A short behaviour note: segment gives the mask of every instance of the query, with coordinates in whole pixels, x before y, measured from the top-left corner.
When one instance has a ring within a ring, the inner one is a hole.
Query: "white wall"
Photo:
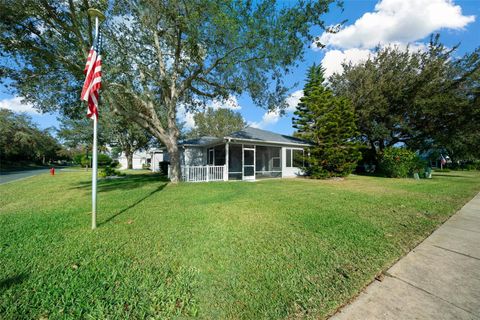
[[[295,177],[303,175],[303,171],[300,168],[296,167],[287,167],[287,156],[286,158],[287,151],[285,150],[290,149],[303,150],[302,148],[298,148],[282,147],[282,177]]]
[[[143,168],[143,164],[146,164],[148,159],[150,158],[150,154],[146,151],[138,151],[134,153],[132,161],[132,168],[135,169],[141,169]],[[128,165],[128,163],[127,159],[124,154],[123,152],[119,157],[118,160],[120,164],[120,169],[122,170],[127,169]]]
[[[160,170],[160,168],[159,163],[163,161],[164,161],[166,154],[162,151],[158,151],[160,152],[156,152],[152,153],[151,158],[151,165],[150,169],[155,172],[161,171]]]

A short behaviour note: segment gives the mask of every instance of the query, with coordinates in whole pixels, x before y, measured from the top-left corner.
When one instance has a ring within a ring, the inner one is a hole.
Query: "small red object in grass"
[[[55,169],[53,167],[50,169],[50,173],[52,176],[55,175]]]

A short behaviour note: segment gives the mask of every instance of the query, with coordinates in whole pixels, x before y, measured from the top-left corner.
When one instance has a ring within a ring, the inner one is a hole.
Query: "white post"
[[[225,158],[224,175],[223,180],[226,181],[228,181],[229,161],[229,143],[230,142],[226,141],[225,148]]]
[[[97,163],[97,121],[98,123],[97,115],[93,115],[93,133],[92,168],[92,230],[96,229],[97,225],[96,220],[97,198],[97,172],[98,168]],[[98,16],[95,16],[95,39],[97,39],[98,33]],[[97,106],[99,102],[97,101]],[[97,110],[98,113],[98,106]]]
[[[244,179],[244,144],[242,144],[242,164],[241,168],[242,172],[242,182]]]

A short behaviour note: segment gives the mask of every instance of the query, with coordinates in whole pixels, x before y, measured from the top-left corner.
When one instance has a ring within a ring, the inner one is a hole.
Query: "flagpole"
[[[98,170],[97,151],[97,138],[98,118],[97,114],[93,114],[93,133],[92,168],[92,230],[96,229],[97,225],[96,217],[97,213],[97,174]],[[104,21],[104,15],[99,11],[95,9],[91,8],[87,11],[90,17],[95,17],[95,40],[98,36],[99,22],[99,17]],[[99,101],[96,102],[99,104]],[[98,106],[97,111],[98,113]]]

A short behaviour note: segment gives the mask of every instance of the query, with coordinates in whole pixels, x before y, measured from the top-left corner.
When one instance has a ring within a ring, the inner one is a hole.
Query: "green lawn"
[[[90,172],[59,172],[56,176],[42,175],[6,185],[0,186],[0,318],[56,319],[61,318],[171,318],[179,316],[197,316],[201,318],[263,319],[281,318],[324,318],[346,302],[379,273],[416,245],[480,190],[480,172],[453,172],[434,175],[434,179],[420,181],[358,176],[352,176],[343,181],[271,180],[252,183],[240,182],[168,185],[153,174],[134,174],[123,179],[99,182],[99,227],[93,233],[90,229]]]

